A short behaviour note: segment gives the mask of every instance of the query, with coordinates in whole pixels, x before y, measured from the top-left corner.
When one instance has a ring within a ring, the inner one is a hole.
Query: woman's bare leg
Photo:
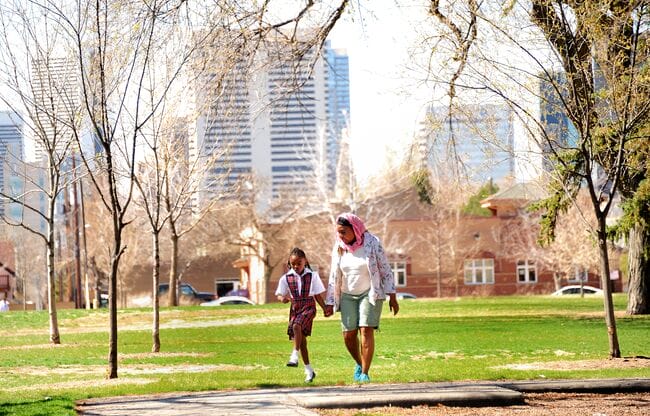
[[[360,327],[361,341],[361,358],[362,374],[368,374],[369,369],[373,358],[375,346],[374,335],[374,327]]]
[[[361,365],[362,363],[358,335],[358,330],[351,331],[344,331],[343,334],[345,344],[348,351],[357,364]]]

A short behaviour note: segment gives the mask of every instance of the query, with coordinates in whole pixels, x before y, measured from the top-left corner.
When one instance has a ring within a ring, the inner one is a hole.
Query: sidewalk
[[[79,402],[77,408],[81,415],[111,416],[116,415],[159,416],[181,415],[196,416],[207,414],[218,415],[283,415],[318,415],[310,408],[362,408],[380,406],[408,406],[441,404],[459,406],[505,406],[523,403],[523,394],[534,392],[612,393],[617,392],[650,392],[650,378],[638,379],[558,380],[497,382],[410,383],[404,384],[376,384],[277,389],[261,389],[241,391],[219,391],[195,393],[179,393],[149,396],[138,396],[96,399]]]

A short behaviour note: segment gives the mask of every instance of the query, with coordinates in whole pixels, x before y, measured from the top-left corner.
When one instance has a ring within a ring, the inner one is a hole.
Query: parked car
[[[223,296],[216,299],[208,302],[204,302],[199,305],[202,306],[209,306],[232,305],[243,305],[241,304],[250,305],[255,305],[255,303],[249,299],[245,297],[239,296]]]
[[[573,295],[578,295],[581,293],[581,285],[568,285],[570,286],[565,286],[556,291],[551,294],[552,296]],[[590,286],[584,285],[582,288],[584,295],[602,295],[603,293],[602,289],[597,288]]]
[[[201,292],[196,290],[193,286],[188,283],[184,282],[180,284],[179,291],[179,297],[187,299],[194,304],[213,300],[217,297],[214,293],[208,292]],[[169,283],[163,283],[159,285],[159,290],[158,292],[159,296],[163,295],[167,293],[169,289]]]
[[[397,294],[396,292],[396,297],[398,300],[409,299],[416,299],[417,297],[417,296],[411,293],[402,292],[398,292]]]

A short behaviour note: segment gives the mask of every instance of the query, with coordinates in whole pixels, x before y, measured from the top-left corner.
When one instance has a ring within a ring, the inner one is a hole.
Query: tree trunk
[[[612,295],[608,253],[607,248],[605,215],[601,215],[598,219],[598,228],[597,232],[598,240],[598,245],[600,253],[601,283],[603,293],[605,316],[605,320],[607,328],[609,344],[609,354],[610,358],[620,358],[621,356],[617,334],[614,310]]]
[[[50,342],[53,344],[61,344],[59,331],[56,304],[56,288],[55,284],[56,280],[55,263],[54,215],[55,211],[55,199],[50,197],[48,203],[47,230],[46,249],[47,263],[46,261],[47,272],[48,294],[48,308],[49,322]],[[55,183],[55,179],[50,172],[49,184],[50,190],[54,189]],[[58,289],[62,291],[62,286]]]
[[[263,261],[265,267],[264,274],[264,279],[262,283],[263,287],[257,287],[258,293],[258,300],[261,295],[262,297],[262,303],[268,303],[269,300],[267,296],[267,289],[272,276],[273,271],[275,266],[272,266],[270,262],[270,257],[268,254]]]
[[[68,185],[65,185],[63,189],[63,206],[64,228],[64,232],[66,243],[62,246],[65,247],[65,252],[63,255],[65,259],[70,259],[70,248],[69,239],[71,235],[71,224],[70,220],[71,206],[69,198],[69,194]],[[63,264],[63,271],[64,275],[63,279],[66,281],[65,290],[65,296],[63,299],[68,302],[73,302],[75,299],[74,287],[75,283],[75,277],[71,266],[66,260]],[[63,292],[64,287],[62,284],[58,289]]]
[[[554,272],[553,275],[554,286],[556,291],[560,289],[561,289],[562,284],[561,286],[562,277],[559,272]]]
[[[629,248],[628,261],[629,280],[628,281],[628,295],[627,314],[633,315],[650,314],[650,249],[648,245],[650,244],[650,226],[637,223],[629,232],[628,239]]]
[[[153,316],[152,339],[153,343],[152,348],[152,352],[160,352],[159,319],[159,301],[158,290],[160,275],[160,255],[159,232],[156,231],[152,233],[153,235],[153,258],[154,262],[153,267],[153,285],[152,289],[153,309]]]
[[[178,282],[178,246],[179,238],[176,232],[175,224],[172,222],[170,222],[171,240],[171,259],[169,279],[169,306],[179,306]]]
[[[114,178],[112,160],[109,153],[107,156],[107,170],[108,184],[111,201],[111,211],[113,226],[113,241],[112,254],[110,264],[110,274],[108,278],[109,292],[108,296],[109,322],[109,346],[108,369],[107,378],[112,379],[118,377],[118,335],[117,312],[117,285],[119,266],[119,262],[122,252],[122,247],[121,240],[123,228],[123,224],[118,210],[120,206],[118,199],[117,184]]]
[[[112,379],[118,377],[118,342],[117,319],[117,283],[119,256],[121,241],[119,235],[115,235],[115,244],[111,262],[111,269],[109,277],[109,291],[108,296],[109,318],[110,331],[109,336],[109,350],[108,365],[109,365],[107,378]]]
[[[54,262],[54,253],[53,240],[50,240],[47,245],[47,266],[48,300],[49,330],[49,336],[51,344],[60,344],[60,336],[58,326],[56,303],[55,273]],[[49,234],[53,236],[53,233]]]
[[[437,299],[442,297],[441,289],[442,277],[441,268],[442,270],[441,249],[441,244],[440,227],[437,227],[436,232],[436,249],[437,253],[436,258],[436,285]]]
[[[75,159],[76,157],[73,151],[72,158],[72,170],[74,179],[72,184],[73,202],[73,206],[70,212],[72,216],[73,234],[73,255],[75,266],[75,281],[73,293],[74,293],[75,308],[80,309],[83,307],[81,269],[80,244],[79,200],[78,202],[79,196],[77,187],[76,166]]]

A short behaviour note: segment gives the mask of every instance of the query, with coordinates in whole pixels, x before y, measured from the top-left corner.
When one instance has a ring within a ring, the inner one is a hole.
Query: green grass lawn
[[[61,345],[53,346],[48,343],[48,318],[46,312],[12,312],[0,314],[0,414],[74,414],[74,401],[92,397],[184,391],[303,386],[303,368],[287,368],[285,364],[291,349],[286,333],[288,305],[274,304],[261,306],[197,307],[166,308],[161,311],[161,353],[151,354],[151,310],[132,309],[119,311],[119,379],[106,380],[108,345],[108,316],[107,311],[59,310]],[[379,383],[436,381],[563,378],[650,377],[650,367],[630,368],[603,364],[608,355],[608,341],[601,298],[563,298],[532,296],[518,297],[468,298],[456,300],[402,300],[399,316],[390,315],[386,304],[381,329],[376,335],[376,352],[371,371],[372,381]],[[342,343],[338,314],[330,318],[317,317],[309,344],[311,360],[317,372],[316,385],[350,384],[352,379],[353,364]],[[623,356],[649,356],[650,352],[647,341],[650,330],[650,316],[625,317],[625,296],[617,295],[615,299],[619,340]]]

